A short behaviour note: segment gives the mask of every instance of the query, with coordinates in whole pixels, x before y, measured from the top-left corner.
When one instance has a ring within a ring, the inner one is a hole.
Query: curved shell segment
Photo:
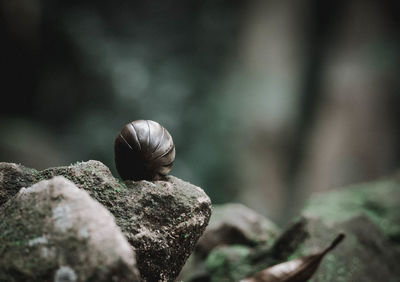
[[[175,147],[171,136],[167,130],[158,123],[150,120],[139,120],[128,123],[116,137],[114,147],[116,168],[122,179],[127,180],[157,180],[168,174],[172,167],[175,157]]]

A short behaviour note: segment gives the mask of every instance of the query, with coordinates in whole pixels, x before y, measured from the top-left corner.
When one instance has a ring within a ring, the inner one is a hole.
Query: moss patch
[[[398,212],[400,207],[400,181],[396,178],[357,185],[325,193],[314,194],[304,210],[306,215],[314,215],[322,218],[325,222],[330,223],[342,222],[359,215],[365,215],[380,228],[388,237],[400,244],[400,213]]]
[[[4,168],[17,171],[20,178],[10,174],[10,179],[14,179],[13,183],[0,190],[0,205],[15,194],[23,187],[28,187],[41,180],[48,179],[60,175],[71,181],[78,187],[85,190],[113,214],[117,224],[121,229],[131,245],[135,248],[139,269],[144,278],[149,281],[166,281],[173,280],[178,274],[186,260],[194,248],[197,241],[207,225],[211,212],[211,205],[210,200],[203,190],[193,185],[171,176],[161,181],[150,182],[146,181],[133,182],[129,181],[125,183],[114,178],[108,168],[99,161],[89,161],[76,163],[69,166],[50,168],[39,172],[16,165],[3,163]],[[2,196],[1,191],[5,191],[6,195]]]

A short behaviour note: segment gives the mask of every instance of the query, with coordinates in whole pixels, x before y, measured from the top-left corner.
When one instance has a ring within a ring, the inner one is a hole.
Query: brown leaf
[[[286,262],[281,263],[270,267],[255,274],[254,276],[241,280],[241,282],[304,282],[311,278],[317,269],[321,261],[326,254],[333,249],[344,239],[345,235],[340,233],[334,240],[329,247],[322,251],[315,254],[303,257],[293,260]]]

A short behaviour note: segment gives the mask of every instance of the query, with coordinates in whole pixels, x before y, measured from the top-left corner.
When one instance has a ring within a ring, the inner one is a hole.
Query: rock
[[[20,188],[29,186],[36,182],[36,178],[35,176],[37,172],[36,170],[27,168],[21,165],[16,164],[12,163],[8,163],[0,162],[0,207],[10,198],[18,192]]]
[[[143,181],[134,182],[130,181],[123,183],[114,178],[108,168],[99,161],[88,161],[64,167],[51,168],[40,172],[33,170],[31,174],[23,175],[19,178],[24,180],[26,186],[43,179],[48,179],[57,175],[61,175],[72,181],[80,188],[88,191],[91,196],[102,204],[114,215],[117,224],[121,229],[136,252],[137,263],[142,279],[149,281],[171,281],[176,278],[185,262],[193,250],[195,245],[208,223],[211,212],[211,203],[209,198],[202,189],[169,175],[164,181],[157,181],[153,182]],[[8,190],[2,194],[9,195],[21,188],[24,182],[20,180],[14,185],[20,185],[21,187],[7,186],[1,186]],[[3,164],[0,167],[15,166],[14,164]],[[22,171],[29,170],[21,167]]]
[[[305,208],[303,213],[307,223],[303,228],[308,235],[299,248],[291,256],[297,257],[323,247],[337,233],[341,231],[345,233],[347,237],[342,244],[325,258],[316,274],[311,281],[397,281],[400,276],[400,271],[396,265],[400,258],[400,216],[399,212],[400,204],[400,179],[398,174],[390,178],[351,186],[323,193],[313,194]]]
[[[289,230],[283,233],[280,240],[271,248],[276,250],[266,256],[280,254],[280,261],[293,259],[313,253],[326,247],[333,238],[340,232],[346,234],[345,240],[334,250],[326,256],[313,277],[310,281],[361,281],[365,282],[380,281],[398,281],[400,274],[396,263],[400,258],[400,231],[400,215],[398,211],[400,207],[400,182],[399,175],[393,177],[368,183],[360,184],[323,193],[317,193],[312,195],[302,214],[302,219],[295,222]],[[265,267],[269,266],[268,260],[265,260]],[[282,246],[277,248],[278,243]],[[293,244],[289,249],[287,247]]]
[[[205,266],[209,273],[209,281],[221,282],[238,281],[242,278],[246,277],[252,272],[254,267],[249,259],[252,251],[252,248],[242,245],[233,245],[229,246],[219,246],[212,250],[207,257],[205,262]]]
[[[222,243],[212,249],[204,259],[195,254],[190,258],[189,263],[181,273],[186,275],[184,281],[237,281],[276,264],[314,253],[323,249],[341,232],[345,233],[346,237],[340,245],[325,257],[311,280],[315,282],[324,281],[342,282],[359,281],[397,281],[400,276],[400,271],[396,265],[400,258],[399,234],[400,220],[400,184],[399,176],[344,188],[326,193],[314,194],[298,220],[294,221],[278,238],[274,236],[267,244],[251,245],[231,245]],[[213,219],[219,212],[214,212],[209,227],[212,231]],[[232,210],[228,214],[235,214]]]
[[[365,282],[382,281],[397,281],[400,276],[400,271],[397,265],[400,258],[400,249],[396,244],[389,240],[387,236],[366,216],[357,216],[339,223],[329,225],[319,218],[307,218],[307,223],[304,228],[308,235],[298,249],[293,253],[289,259],[295,258],[312,253],[323,248],[340,232],[346,233],[346,238],[337,248],[327,255],[310,281],[316,282],[323,281],[341,282],[344,281],[361,281]]]
[[[248,254],[258,247],[267,248],[273,243],[278,236],[279,230],[274,223],[245,206],[241,204],[226,204],[215,206],[208,226],[199,241],[194,252],[183,269],[181,274],[178,279],[184,281],[204,281],[208,280],[219,281],[235,281],[247,274],[254,266],[247,258]]]
[[[279,234],[279,230],[274,223],[245,206],[241,204],[232,203],[216,206],[214,207],[210,222],[206,230],[196,246],[196,254],[204,258],[214,247],[222,245],[233,245],[256,246],[260,244],[267,244],[272,242]]]
[[[396,175],[390,178],[356,185],[339,189],[324,193],[319,193],[313,194],[309,202],[304,210],[304,215],[316,216],[320,217],[325,223],[330,224],[342,222],[360,215],[365,215],[373,222],[392,240],[400,244],[400,215],[399,211],[400,205],[400,176]]]
[[[225,281],[238,281],[266,268],[268,266],[274,265],[284,261],[296,250],[306,237],[307,235],[304,229],[305,221],[301,220],[293,225],[277,238],[275,238],[270,242],[251,247],[242,245],[218,246],[211,251],[203,263],[205,269],[207,269],[208,276],[202,275],[208,280],[197,280],[198,277],[192,276],[195,279],[187,281],[210,281],[214,282]]]
[[[91,198],[87,192],[79,189],[72,183],[63,177],[56,177],[47,181],[42,181],[28,188],[23,188],[0,208],[0,281],[129,281],[139,281],[139,276],[133,251],[120,229],[116,224],[112,215],[100,204]]]
[[[400,258],[399,239],[400,216],[398,212],[400,205],[400,183],[398,175],[387,179],[352,186],[324,193],[313,194],[303,213],[303,218],[292,226],[298,227],[283,233],[281,243],[282,248],[272,247],[276,249],[275,254],[284,254],[279,260],[289,260],[313,253],[326,247],[338,233],[343,232],[346,236],[345,240],[335,249],[324,258],[320,266],[310,281],[331,281],[335,282],[360,281],[366,282],[379,281],[397,281],[400,276],[400,271],[396,265]],[[288,249],[284,247],[294,242],[293,247]]]
[[[126,194],[122,198],[123,204],[126,208],[125,217],[121,217],[119,223],[126,228],[128,239],[137,250],[140,270],[143,276],[150,281],[162,281],[173,280],[177,277],[189,255],[193,252],[195,245],[208,223],[211,212],[211,202],[207,195],[199,188],[169,175],[166,181],[149,182],[145,181],[127,183]]]
[[[270,249],[260,249],[241,246],[233,246],[217,247],[208,255],[204,265],[208,272],[205,280],[192,280],[196,281],[239,281],[273,265],[315,253],[325,248],[342,231],[346,236],[345,240],[335,249],[325,256],[316,272],[309,282],[323,282],[327,281],[338,282],[366,281],[364,282],[383,281],[396,282],[400,276],[400,271],[396,264],[400,258],[400,247],[392,241],[366,216],[358,216],[334,225],[327,225],[319,218],[303,218],[295,223],[296,228],[285,231]],[[256,262],[259,257],[261,261]]]

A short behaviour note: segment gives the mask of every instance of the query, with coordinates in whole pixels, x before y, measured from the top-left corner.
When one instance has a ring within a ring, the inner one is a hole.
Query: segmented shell
[[[150,120],[138,120],[127,124],[121,131],[116,138],[114,144],[115,162],[118,173],[123,180],[158,180],[167,175],[171,169],[175,158],[175,147],[171,136],[167,130],[158,123]]]

